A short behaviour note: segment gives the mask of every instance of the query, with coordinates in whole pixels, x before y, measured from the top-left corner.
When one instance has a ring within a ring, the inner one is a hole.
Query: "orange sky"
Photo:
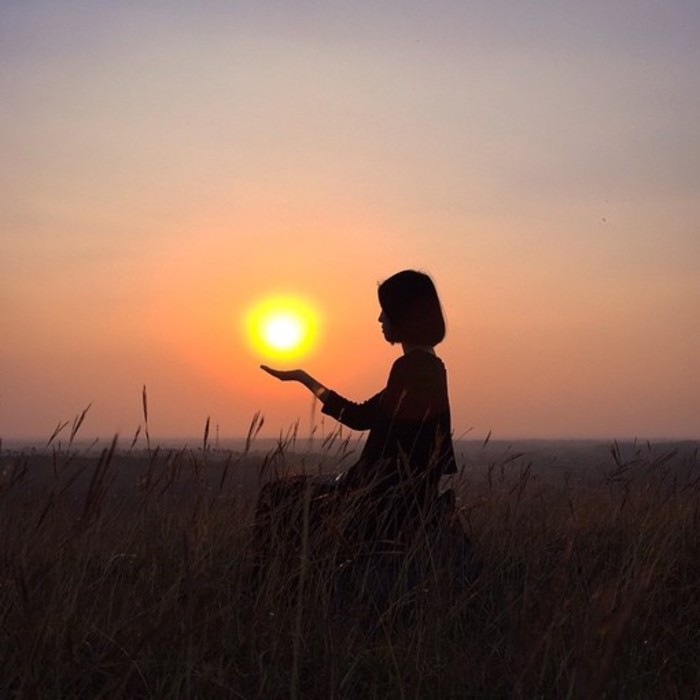
[[[91,401],[85,435],[132,434],[140,422],[140,387],[148,385],[152,435],[198,436],[208,415],[226,437],[244,433],[255,410],[265,413],[265,434],[275,435],[298,418],[307,426],[311,401],[302,388],[276,382],[261,371],[243,331],[242,317],[252,303],[276,293],[296,293],[312,301],[322,318],[318,343],[302,365],[320,380],[358,401],[381,388],[398,350],[384,343],[377,322],[376,283],[405,266],[427,270],[436,281],[448,319],[448,336],[439,350],[448,367],[455,434],[504,437],[698,437],[700,409],[700,133],[700,52],[694,39],[700,15],[690,2],[659,10],[653,3],[636,3],[633,17],[600,1],[569,15],[553,3],[524,18],[515,2],[496,2],[481,10],[446,1],[437,15],[418,3],[392,3],[370,10],[349,3],[323,8],[305,2],[297,15],[279,5],[203,3],[199,11],[178,3],[89,9],[78,3],[9,3],[0,29],[1,91],[0,250],[2,341],[0,345],[0,437],[48,437],[58,421],[70,419]]]

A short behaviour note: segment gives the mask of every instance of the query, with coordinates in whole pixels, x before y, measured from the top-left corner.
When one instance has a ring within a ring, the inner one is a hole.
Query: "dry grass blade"
[[[229,452],[223,469],[219,484],[218,491],[219,495],[222,493],[224,485],[226,481],[232,461],[233,457],[233,453]]]
[[[297,594],[293,641],[293,650],[292,669],[290,681],[290,697],[294,700],[300,696],[299,681],[299,670],[301,650],[303,645],[302,622],[305,611],[304,600],[305,587],[309,563],[309,523],[311,490],[307,483],[303,490],[302,526],[299,568],[299,580],[297,584]]]
[[[202,450],[205,454],[208,450],[208,441],[210,429],[210,416],[207,417],[204,428],[202,447]]]
[[[87,414],[92,404],[91,403],[74,419],[71,431],[69,441],[69,447],[72,445],[77,434],[84,421]]]
[[[244,450],[244,454],[248,454],[252,444],[258,434],[264,423],[264,417],[260,411],[256,411],[253,416],[246,436]]]
[[[130,445],[129,450],[131,452],[137,443],[142,427],[143,426],[139,425],[136,430]]]
[[[148,416],[148,406],[147,389],[144,383],[142,390],[142,406],[144,421],[144,428],[148,452],[151,453],[151,446],[149,429]]]
[[[99,514],[111,483],[108,476],[110,466],[114,456],[118,440],[118,435],[115,435],[109,447],[104,449],[101,454],[93,473],[85,498],[82,516],[80,520],[81,526],[85,526],[89,521],[91,517]]]
[[[58,435],[68,426],[69,422],[70,421],[60,422],[60,420],[56,427],[46,443],[46,447],[50,446]]]

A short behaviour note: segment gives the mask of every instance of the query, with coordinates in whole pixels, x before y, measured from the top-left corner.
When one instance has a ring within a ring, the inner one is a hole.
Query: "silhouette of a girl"
[[[322,411],[352,429],[369,431],[359,460],[333,483],[313,483],[313,479],[302,479],[313,496],[330,493],[336,508],[351,504],[356,511],[352,533],[343,533],[362,540],[407,540],[436,505],[440,476],[457,472],[451,436],[451,420],[445,367],[433,349],[445,336],[445,323],[436,289],[429,275],[412,270],[404,270],[390,277],[379,286],[378,295],[381,313],[378,319],[387,342],[401,344],[404,354],[394,362],[384,389],[363,403],[354,403],[340,396],[301,369],[277,370],[263,365],[262,369],[280,380],[301,382],[323,403]],[[267,483],[258,500],[258,525],[262,526],[275,507],[299,497],[301,481],[297,480]]]

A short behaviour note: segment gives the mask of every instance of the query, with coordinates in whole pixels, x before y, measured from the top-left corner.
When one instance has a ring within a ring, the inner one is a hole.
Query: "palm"
[[[305,374],[303,370],[299,369],[285,370],[278,370],[265,365],[261,365],[261,369],[276,378],[282,381],[302,381]]]

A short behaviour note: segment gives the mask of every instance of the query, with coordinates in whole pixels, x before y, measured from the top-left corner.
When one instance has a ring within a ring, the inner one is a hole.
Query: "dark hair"
[[[390,328],[390,342],[396,342],[433,346],[443,341],[445,334],[445,323],[437,292],[432,280],[427,274],[413,270],[404,270],[393,275],[383,282],[378,289],[379,302],[389,322]]]

